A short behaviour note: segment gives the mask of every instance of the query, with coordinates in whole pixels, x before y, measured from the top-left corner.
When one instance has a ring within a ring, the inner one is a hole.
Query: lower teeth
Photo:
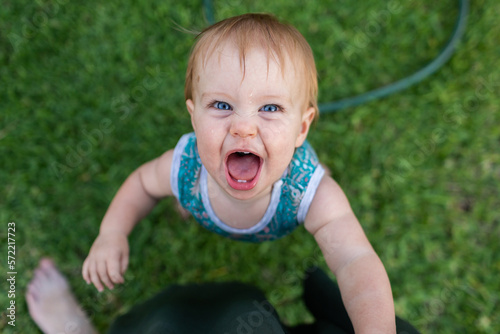
[[[248,181],[244,180],[237,180],[238,183],[245,183]]]

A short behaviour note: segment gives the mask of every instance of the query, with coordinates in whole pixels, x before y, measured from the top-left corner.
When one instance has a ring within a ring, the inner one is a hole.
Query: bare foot
[[[34,276],[27,288],[26,299],[30,315],[35,322],[45,334],[93,334],[97,333],[78,304],[69,288],[67,280],[58,270],[50,259],[45,258],[40,260],[39,267],[34,271]]]

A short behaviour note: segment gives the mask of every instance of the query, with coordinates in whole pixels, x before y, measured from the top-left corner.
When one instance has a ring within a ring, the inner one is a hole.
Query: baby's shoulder
[[[348,200],[344,192],[338,183],[326,172],[322,177],[320,181],[310,207],[309,213],[306,217],[306,228],[314,230],[317,229],[313,226],[324,224],[326,222],[334,220],[337,217],[352,213]]]

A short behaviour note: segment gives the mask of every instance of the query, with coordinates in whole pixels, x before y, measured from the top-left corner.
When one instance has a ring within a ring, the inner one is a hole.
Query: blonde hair
[[[281,67],[282,73],[285,73],[284,66],[286,57],[292,61],[296,70],[301,72],[306,94],[308,107],[314,107],[316,119],[319,114],[317,103],[317,97],[318,89],[316,68],[312,51],[308,43],[298,30],[290,25],[279,22],[274,16],[267,14],[245,14],[223,20],[203,30],[196,38],[196,42],[192,49],[188,63],[185,84],[185,100],[192,99],[194,78],[198,64],[204,64],[217,48],[230,39],[239,50],[240,60],[244,71],[246,52],[253,47],[261,47],[268,53],[268,63],[270,55]]]

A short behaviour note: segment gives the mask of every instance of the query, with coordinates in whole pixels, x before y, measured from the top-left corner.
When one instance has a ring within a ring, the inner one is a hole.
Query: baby
[[[94,284],[99,291],[123,282],[123,276],[128,264],[128,236],[135,224],[148,214],[159,199],[174,195],[204,228],[233,239],[256,242],[276,239],[288,234],[301,224],[313,235],[322,251],[328,265],[337,278],[346,308],[357,333],[395,333],[395,317],[390,283],[383,265],[371,246],[339,185],[324,171],[314,151],[306,139],[311,124],[318,114],[317,101],[317,75],[312,51],[305,39],[295,28],[281,23],[272,16],[263,14],[247,14],[222,21],[208,28],[199,35],[190,57],[186,76],[185,97],[194,132],[183,136],[174,149],[141,166],[129,176],[117,193],[103,219],[99,233],[82,268],[84,280]]]

